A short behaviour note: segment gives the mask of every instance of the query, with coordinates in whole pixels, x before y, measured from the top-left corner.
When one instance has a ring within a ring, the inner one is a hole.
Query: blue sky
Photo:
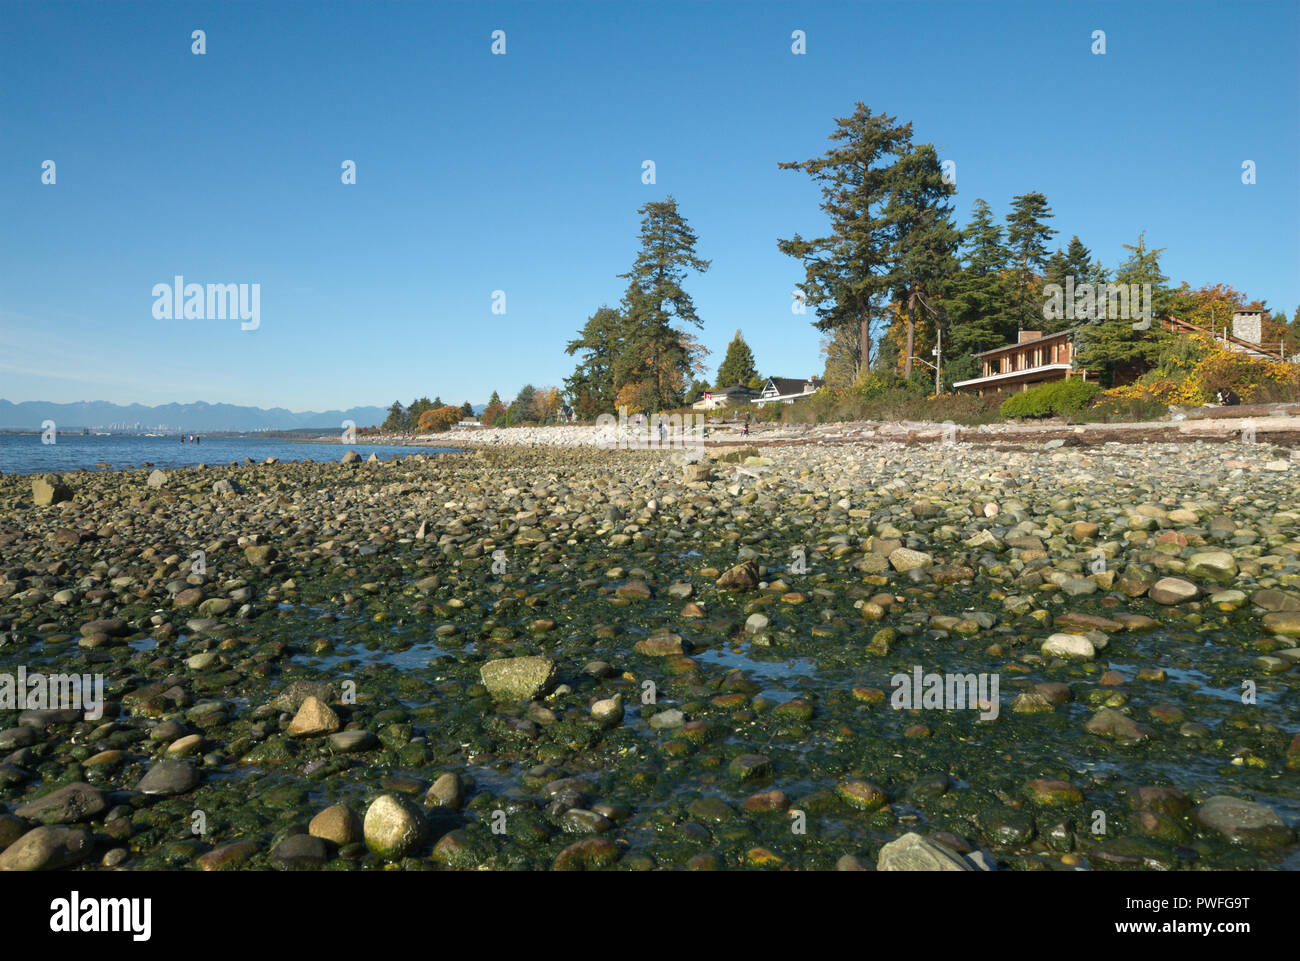
[[[575,364],[562,348],[597,307],[618,302],[635,252],[639,205],[674,194],[714,266],[686,284],[697,303],[712,377],[736,328],[743,329],[762,373],[801,377],[822,370],[818,332],[789,309],[801,266],[777,251],[776,238],[823,231],[818,192],[805,175],[776,167],[823,153],[834,122],[858,101],[914,124],[914,136],[956,163],[958,223],[981,196],[1004,216],[1012,196],[1036,189],[1048,196],[1062,247],[1074,232],[1111,268],[1142,230],[1174,282],[1226,283],[1292,313],[1300,303],[1300,5],[1294,2],[1232,3],[608,3],[2,3],[0,18],[0,397],[14,401],[224,402],[301,410],[387,404],[425,394],[457,402],[513,395],[522,384],[559,385]],[[261,284],[261,327],[245,332],[235,320],[155,320],[152,288],[179,273],[189,282]],[[340,183],[342,161],[356,161],[357,184]],[[192,30],[206,31],[206,54],[191,54]],[[791,53],[793,30],[806,31],[807,54]],[[506,55],[490,53],[495,29],[506,31]],[[493,290],[506,291],[506,315],[492,314]],[[40,183],[44,160],[56,161],[56,184]],[[1242,161],[1255,161],[1257,183],[1241,183]],[[656,162],[656,184],[641,183],[643,160]],[[1106,31],[1106,54],[1090,52],[1095,29]]]

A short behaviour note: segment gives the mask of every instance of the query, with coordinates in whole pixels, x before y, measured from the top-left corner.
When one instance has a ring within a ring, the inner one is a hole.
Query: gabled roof
[[[797,394],[803,392],[806,385],[811,383],[815,389],[823,385],[822,379],[817,377],[803,378],[769,377],[767,383],[774,387],[780,395]]]

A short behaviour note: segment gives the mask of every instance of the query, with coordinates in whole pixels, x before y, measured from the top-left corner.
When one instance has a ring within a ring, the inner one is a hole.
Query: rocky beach
[[[0,869],[650,869],[1033,870],[1300,869],[1300,667],[1300,458],[1260,426],[1256,444],[1221,437],[1126,443],[1071,428],[994,438],[906,427],[826,438],[789,429],[687,450],[603,450],[579,427],[421,437],[468,451],[398,458],[0,476],[0,674],[101,676],[104,700],[97,711],[0,701]]]

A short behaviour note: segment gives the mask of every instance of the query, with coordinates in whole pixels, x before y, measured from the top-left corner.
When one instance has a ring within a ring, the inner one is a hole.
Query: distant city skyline
[[[777,251],[777,237],[825,233],[819,193],[809,178],[776,165],[823,154],[835,122],[859,102],[913,124],[913,135],[956,166],[955,222],[964,227],[977,197],[1004,219],[1014,195],[1040,190],[1054,210],[1053,250],[1076,235],[1112,270],[1139,236],[1159,249],[1171,286],[1223,283],[1293,314],[1300,305],[1300,5],[1289,3],[917,3],[527,3],[120,4],[7,2],[0,44],[0,108],[6,145],[0,161],[6,244],[0,268],[0,398],[14,402],[219,403],[308,412],[382,406],[426,395],[483,404],[494,390],[508,401],[524,383],[561,387],[576,362],[563,349],[594,311],[619,302],[637,246],[638,207],[673,194],[713,267],[685,281],[702,319],[710,382],[736,329],[742,330],[763,376],[821,376],[820,333],[790,307],[801,264]],[[175,278],[203,286],[202,305],[189,312]]]

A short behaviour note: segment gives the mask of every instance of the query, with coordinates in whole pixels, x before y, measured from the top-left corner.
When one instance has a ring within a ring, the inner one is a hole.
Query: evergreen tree
[[[1093,261],[1091,252],[1076,236],[1072,237],[1067,249],[1063,252],[1058,248],[1047,261],[1042,285],[1057,284],[1064,291],[1067,287],[1067,279],[1072,277],[1075,289],[1085,284],[1104,284],[1106,280],[1105,270],[1101,266],[1099,261]],[[1043,315],[1040,328],[1046,333],[1053,333],[1074,326],[1077,321],[1066,318],[1050,319]]]
[[[696,254],[697,236],[678,210],[677,201],[670,195],[663,201],[645,203],[637,212],[643,215],[640,233],[641,247],[630,271],[619,276],[630,281],[623,301],[627,346],[615,366],[615,383],[619,389],[631,383],[647,383],[654,410],[677,405],[693,365],[693,342],[671,324],[675,321],[702,328],[692,299],[682,286],[688,271],[706,272],[711,264]]]
[[[956,272],[957,264],[955,257],[960,235],[952,221],[952,207],[949,199],[956,190],[945,180],[934,146],[925,144],[903,152],[892,169],[894,183],[885,214],[893,234],[890,278],[895,299],[904,310],[903,376],[910,379],[916,339],[917,315],[923,304],[932,326],[938,322],[938,305],[930,304],[930,298],[938,298]]]
[[[517,423],[530,418],[533,412],[536,389],[532,384],[526,384],[521,388],[509,409],[512,415],[509,423]]]
[[[1151,284],[1152,321],[1145,329],[1137,319],[1138,305],[1130,303],[1131,317],[1099,319],[1081,330],[1078,342],[1080,364],[1101,369],[1106,383],[1113,384],[1153,365],[1170,336],[1155,322],[1155,318],[1167,316],[1173,293],[1166,286],[1167,277],[1162,272],[1158,261],[1165,248],[1146,248],[1144,234],[1140,234],[1136,245],[1123,245],[1131,254],[1116,270],[1115,283],[1121,286]]]
[[[467,399],[461,407],[461,412],[464,418],[469,418],[473,417],[473,405]]]
[[[382,430],[386,432],[400,432],[405,430],[406,418],[406,412],[400,401],[394,401],[389,409],[387,417],[382,426]]]
[[[951,373],[957,381],[974,375],[975,363],[969,357],[973,353],[994,348],[1014,339],[1015,321],[1010,308],[1012,285],[1008,270],[1010,254],[1004,244],[1002,229],[995,221],[991,207],[982,199],[977,199],[973,206],[970,222],[962,232],[960,248],[963,266],[951,285],[944,303],[945,311],[950,319],[950,333],[943,353],[954,361],[945,365],[945,374]]]
[[[565,380],[566,393],[581,418],[589,419],[614,409],[617,392],[614,375],[616,363],[625,346],[625,319],[620,312],[603,305],[589,318],[576,339],[567,344],[566,351],[571,356],[579,351],[585,351],[574,373]]]
[[[818,314],[814,326],[829,333],[850,324],[859,327],[860,369],[870,368],[873,341],[872,325],[881,315],[880,298],[894,286],[889,267],[895,235],[884,213],[894,182],[893,163],[909,144],[912,127],[884,114],[875,114],[859,101],[852,116],[835,119],[836,128],[829,137],[833,145],[820,157],[800,162],[779,163],[779,169],[803,171],[822,188],[821,208],[830,220],[830,234],[809,240],[796,233],[790,240],[778,240],[778,250],[803,262],[806,278],[798,286]]]
[[[1042,222],[1053,217],[1044,194],[1032,192],[1012,198],[1012,212],[1007,216],[1007,244],[1011,257],[1014,285],[1013,315],[1016,320],[1018,330],[1042,328],[1043,306],[1037,274],[1047,268],[1047,243],[1057,231]]]
[[[497,391],[493,390],[487,406],[495,406],[501,404],[501,400]]]
[[[744,340],[741,331],[737,330],[733,339],[729,344],[726,355],[719,369],[715,386],[719,388],[742,384],[746,384],[757,375],[752,351]]]
[[[404,429],[409,432],[417,430],[420,416],[426,411],[442,406],[439,401],[431,401],[425,396],[413,400],[410,406],[406,409]]]

